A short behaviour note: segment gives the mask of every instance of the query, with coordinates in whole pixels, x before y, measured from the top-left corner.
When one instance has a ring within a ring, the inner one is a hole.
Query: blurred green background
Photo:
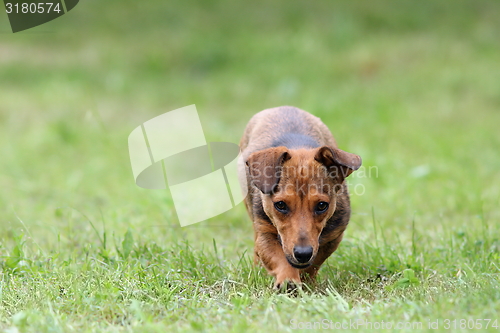
[[[127,137],[132,128],[157,115],[189,104],[197,104],[207,140],[238,142],[248,119],[261,109],[291,104],[317,115],[330,127],[341,148],[362,155],[365,167],[377,166],[378,177],[353,177],[352,184],[363,183],[365,194],[354,197],[353,236],[373,231],[365,226],[373,208],[387,230],[405,231],[415,215],[422,230],[438,230],[444,219],[452,225],[468,224],[479,213],[498,219],[500,124],[500,44],[498,40],[500,3],[492,1],[406,1],[312,2],[270,1],[244,2],[222,1],[142,1],[82,1],[73,11],[50,23],[16,34],[10,33],[6,16],[2,17],[0,55],[0,192],[2,236],[19,227],[19,218],[45,236],[36,241],[52,244],[52,238],[69,224],[67,214],[85,215],[98,224],[103,218],[110,228],[158,226],[165,233],[190,233],[219,237],[221,228],[208,226],[231,224],[246,231],[241,237],[251,240],[249,221],[241,208],[193,228],[171,229],[178,225],[167,191],[142,190],[134,185],[128,158]],[[88,223],[74,223],[75,229],[89,229]]]
[[[419,253],[448,247],[446,236],[458,232],[483,230],[491,239],[492,251],[499,251],[500,145],[500,2],[484,0],[468,1],[200,1],[171,1],[87,0],[59,19],[27,31],[11,34],[6,15],[0,13],[0,257],[9,253],[16,235],[25,234],[30,251],[59,251],[61,257],[76,255],[100,245],[89,219],[100,233],[106,230],[110,242],[131,227],[137,243],[153,242],[166,246],[188,240],[193,247],[211,246],[213,239],[225,253],[224,259],[233,260],[246,251],[251,254],[253,238],[251,224],[242,205],[217,217],[187,228],[180,229],[168,191],[144,190],[134,185],[127,149],[127,135],[140,124],[158,114],[196,103],[207,140],[238,142],[249,117],[262,109],[291,104],[317,115],[330,127],[341,149],[361,155],[366,168],[373,167],[371,177],[353,174],[350,188],[360,184],[365,192],[352,193],[353,216],[338,258],[349,245],[372,242],[383,233],[388,244],[399,243],[407,249],[420,242]],[[461,261],[443,262],[454,276]],[[335,255],[329,260],[338,269],[345,269],[349,258],[337,264]]]

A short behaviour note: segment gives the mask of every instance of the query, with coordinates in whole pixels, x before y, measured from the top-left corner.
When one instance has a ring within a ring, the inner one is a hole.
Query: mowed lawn
[[[81,1],[74,10],[51,23],[12,35],[5,15],[0,21],[0,332],[172,332],[177,331],[236,332],[309,331],[313,328],[356,332],[376,328],[399,332],[481,330],[497,332],[500,326],[500,207],[500,14],[500,3],[493,1],[325,1],[309,2],[275,1],[91,1]],[[262,268],[253,266],[253,230],[243,205],[207,221],[181,229],[168,190],[145,190],[134,185],[126,138],[135,127],[159,114],[196,103],[207,140],[238,143],[248,119],[261,109],[291,104],[317,115],[330,127],[341,149],[362,155],[364,167],[349,178],[353,215],[342,244],[321,269],[316,283],[292,295],[272,291],[272,279]]]

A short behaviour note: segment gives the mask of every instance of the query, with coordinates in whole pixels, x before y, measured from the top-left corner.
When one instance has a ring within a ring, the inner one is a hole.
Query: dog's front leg
[[[257,232],[257,235],[255,245],[255,254],[260,260],[264,266],[275,279],[274,288],[277,289],[281,289],[284,285],[286,281],[287,284],[287,288],[292,289],[301,284],[300,275],[299,270],[291,266],[288,262],[286,258],[281,245],[278,239],[277,231],[268,230],[262,230],[262,232]],[[267,229],[271,228],[263,228]]]

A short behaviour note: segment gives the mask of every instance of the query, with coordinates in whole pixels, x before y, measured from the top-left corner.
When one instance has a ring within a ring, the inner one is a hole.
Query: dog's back
[[[322,123],[320,119],[303,110],[294,107],[285,106],[263,110],[252,117],[247,126],[239,146],[243,153],[243,159],[247,159],[250,154],[256,151],[272,147],[284,146],[290,149],[305,148],[315,148],[326,145],[330,146],[337,147],[335,140],[326,126]]]

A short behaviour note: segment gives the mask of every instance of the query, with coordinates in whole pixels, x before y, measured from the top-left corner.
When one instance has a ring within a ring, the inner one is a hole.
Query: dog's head
[[[278,235],[287,259],[291,265],[297,268],[306,268],[313,262],[319,247],[319,237],[324,227],[335,211],[338,196],[345,195],[343,183],[345,178],[360,167],[361,159],[358,155],[352,154],[333,147],[325,146],[313,149],[298,149],[290,150],[282,146],[258,151],[250,155],[246,163],[248,167],[251,184],[257,188],[261,197],[264,211],[278,231]]]

